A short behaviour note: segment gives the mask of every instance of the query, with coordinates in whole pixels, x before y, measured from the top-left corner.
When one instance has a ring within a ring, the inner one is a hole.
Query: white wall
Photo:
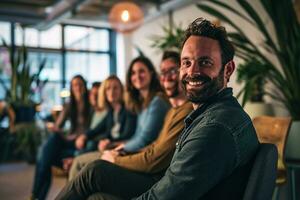
[[[128,46],[125,46],[124,52],[125,52],[127,60],[124,62],[128,63],[134,57],[138,55],[134,48],[135,45],[139,47],[153,62],[158,71],[159,69],[159,64],[162,54],[160,51],[151,47],[152,42],[150,38],[154,35],[163,35],[162,26],[168,24],[168,16],[164,15],[155,20],[145,24],[141,27],[131,34],[131,37],[126,36],[131,42],[132,45]],[[180,23],[182,27],[185,28],[195,19],[199,17],[203,17],[207,19],[212,21],[216,20],[216,19],[203,12],[194,5],[190,5],[173,12],[173,16],[174,24],[179,25]],[[235,81],[235,73],[230,82],[229,86],[234,87],[234,94],[238,93],[241,87]],[[125,65],[127,70],[128,65]],[[119,74],[123,77],[124,75]],[[129,54],[131,54],[132,58]]]

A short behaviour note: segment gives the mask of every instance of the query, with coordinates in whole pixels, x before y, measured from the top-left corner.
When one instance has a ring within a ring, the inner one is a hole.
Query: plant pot
[[[273,108],[272,104],[261,102],[249,102],[245,105],[244,109],[250,117],[252,119],[256,118],[255,117],[264,115],[273,116],[274,114]]]
[[[16,104],[12,105],[12,106],[15,113],[15,124],[20,123],[26,122],[24,123],[30,122],[34,122],[35,118],[35,112],[36,114],[35,105],[17,105]]]

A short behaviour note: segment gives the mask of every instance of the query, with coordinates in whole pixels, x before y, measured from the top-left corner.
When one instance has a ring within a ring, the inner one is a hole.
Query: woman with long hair
[[[124,153],[131,153],[136,152],[150,143],[157,138],[159,132],[162,127],[164,119],[166,113],[170,107],[168,100],[161,87],[157,73],[152,63],[148,58],[142,56],[134,59],[129,66],[129,68],[126,77],[126,99],[125,99],[127,108],[138,115],[137,127],[133,136],[130,140],[126,141],[117,147],[116,150],[121,151]]]
[[[71,93],[70,98],[70,102],[65,104],[62,111],[59,116],[51,130],[53,133],[49,137],[44,145],[42,146],[41,153],[38,159],[36,166],[33,189],[32,192],[32,199],[44,200],[50,187],[52,176],[51,170],[51,166],[57,166],[61,167],[63,158],[69,157],[73,156],[76,149],[75,144],[75,140],[81,132],[85,132],[88,128],[90,123],[91,109],[89,102],[88,96],[88,92],[85,79],[81,75],[77,75],[72,78],[71,83],[70,89]],[[71,127],[67,134],[65,134],[62,128],[66,120],[70,120]]]
[[[98,145],[98,151],[84,154],[79,156],[75,158],[70,169],[69,174],[69,180],[73,179],[77,174],[81,168],[91,161],[99,159],[99,151],[102,152],[103,150],[112,149],[122,141],[127,140],[131,137],[134,132],[136,128],[136,115],[125,108],[123,97],[123,87],[121,82],[117,76],[111,75],[103,82],[100,88],[99,93],[98,106],[99,104],[100,109],[107,109],[107,114],[103,120],[93,129],[88,131],[77,139],[78,144],[83,146],[87,139],[97,138],[99,140]]]
[[[123,86],[119,78],[115,75],[111,75],[104,81],[99,89],[98,105],[100,110],[107,110],[107,113],[103,120],[94,128],[80,135],[76,141],[76,146],[79,150],[84,147],[86,140],[91,140],[95,139],[99,141],[98,149],[102,151],[108,148],[111,148],[119,141],[125,140],[130,138],[134,131],[136,126],[136,115],[126,109],[124,104],[123,95]]]

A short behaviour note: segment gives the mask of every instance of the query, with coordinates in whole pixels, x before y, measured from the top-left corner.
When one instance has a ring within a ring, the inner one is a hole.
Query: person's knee
[[[100,160],[96,160],[91,162],[86,165],[87,170],[91,170],[100,169],[105,166],[106,166],[107,161],[102,160],[98,159]]]
[[[101,179],[101,178],[104,174],[109,164],[109,162],[102,160],[95,160],[88,164],[81,170],[80,174],[84,174],[84,176],[86,176],[90,179],[94,178],[92,177],[97,177],[97,179]]]
[[[73,178],[77,175],[81,168],[80,163],[80,159],[77,157],[75,157],[71,166],[69,173],[69,178],[68,176],[69,181],[73,179],[75,179]]]

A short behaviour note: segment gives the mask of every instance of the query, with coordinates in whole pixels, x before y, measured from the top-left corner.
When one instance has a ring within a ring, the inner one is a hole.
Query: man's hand
[[[79,135],[75,142],[75,144],[76,148],[80,150],[84,148],[85,144],[87,138],[85,134],[80,134],[82,135]]]
[[[99,151],[103,151],[106,150],[107,146],[112,142],[108,139],[102,139],[104,140],[100,140],[98,143],[98,149]]]
[[[115,161],[115,157],[119,155],[120,154],[116,151],[112,150],[107,150],[105,151],[104,151],[101,157],[102,160],[105,160],[109,162],[114,163]]]

